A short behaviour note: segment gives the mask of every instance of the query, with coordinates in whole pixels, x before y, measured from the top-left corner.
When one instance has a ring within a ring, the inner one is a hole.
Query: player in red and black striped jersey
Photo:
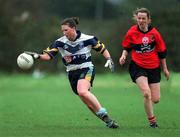
[[[150,26],[151,21],[150,14],[149,10],[145,8],[139,8],[141,9],[137,9],[134,13],[134,19],[136,20],[137,24],[132,26],[128,31],[125,36],[122,42],[122,45],[124,49],[121,56],[119,60],[120,65],[123,65],[125,62],[128,54],[131,52],[131,62],[129,66],[129,72],[133,82],[135,82],[138,86],[144,97],[144,105],[147,116],[150,123],[150,126],[154,128],[158,127],[157,125],[156,118],[153,111],[153,102],[155,103],[159,102],[160,98],[160,78],[161,80],[160,71],[160,67],[162,64],[162,69],[164,74],[168,81],[170,75],[166,64],[166,56],[167,50],[164,42],[160,34],[157,30],[156,28]]]

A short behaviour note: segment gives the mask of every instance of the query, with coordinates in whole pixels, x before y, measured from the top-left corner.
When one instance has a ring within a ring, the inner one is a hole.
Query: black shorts
[[[82,79],[86,79],[86,80],[90,81],[91,87],[93,84],[93,82],[95,75],[94,67],[88,67],[86,68],[80,69],[72,71],[69,71],[68,74],[69,81],[72,89],[74,93],[78,95],[77,88],[77,84],[78,80]]]
[[[144,76],[148,78],[148,82],[149,84],[152,83],[159,83],[161,79],[161,71],[160,67],[153,69],[146,69],[141,67],[136,64],[134,63],[136,62],[131,61],[130,65],[129,66],[129,71],[132,81],[136,83],[136,79],[141,76]]]

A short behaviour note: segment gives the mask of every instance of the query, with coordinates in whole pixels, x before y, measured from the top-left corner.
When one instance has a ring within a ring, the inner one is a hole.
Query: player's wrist
[[[111,57],[107,57],[106,60],[112,60],[112,58]]]

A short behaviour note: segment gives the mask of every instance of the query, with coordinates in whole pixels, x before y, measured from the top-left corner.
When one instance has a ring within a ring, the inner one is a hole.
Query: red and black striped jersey
[[[150,26],[149,28],[148,26],[148,30],[147,32],[143,32],[139,29],[138,25],[135,25],[131,27],[126,34],[122,42],[122,46],[123,46],[125,50],[129,51],[133,51],[131,53],[132,59],[136,64],[144,68],[151,69],[156,68],[160,66],[160,59],[165,58],[166,56],[166,46],[162,37],[156,28]]]

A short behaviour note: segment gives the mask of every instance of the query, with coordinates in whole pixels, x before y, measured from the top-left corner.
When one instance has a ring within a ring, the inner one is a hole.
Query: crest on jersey
[[[143,37],[142,39],[142,43],[140,47],[140,50],[136,50],[138,53],[151,52],[154,50],[154,45],[152,44],[151,37],[149,40],[149,37]]]
[[[148,46],[149,40],[149,38],[147,37],[143,37],[142,40],[142,42],[144,46]]]

